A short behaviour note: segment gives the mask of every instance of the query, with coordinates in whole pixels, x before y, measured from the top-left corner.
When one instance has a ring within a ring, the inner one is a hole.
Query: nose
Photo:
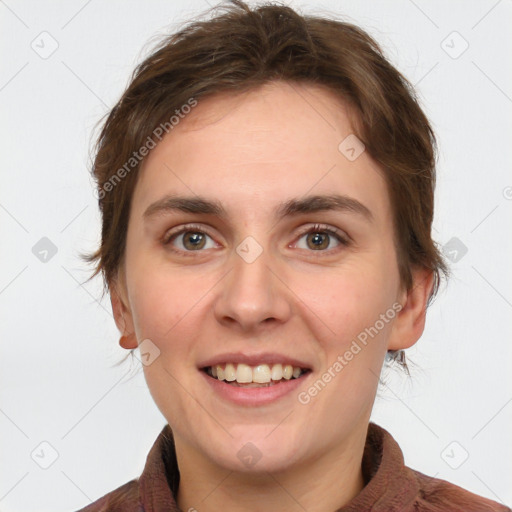
[[[244,332],[260,330],[273,323],[279,324],[286,322],[291,312],[291,299],[293,295],[287,285],[285,276],[277,270],[277,266],[267,250],[263,250],[256,259],[246,258],[243,252],[234,251],[229,262],[230,270],[220,284],[222,289],[217,298],[214,308],[214,312],[219,322],[231,328],[236,328]]]

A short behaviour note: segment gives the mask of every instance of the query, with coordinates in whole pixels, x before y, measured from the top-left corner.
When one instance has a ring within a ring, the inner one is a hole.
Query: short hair
[[[232,0],[213,9],[222,11],[209,19],[194,19],[175,33],[165,37],[148,57],[137,66],[123,95],[107,116],[96,143],[92,172],[96,184],[99,207],[102,215],[102,234],[99,249],[83,258],[96,266],[91,278],[102,272],[105,292],[116,276],[124,255],[131,199],[134,191],[141,162],[139,150],[151,142],[155,144],[156,127],[172,128],[170,120],[176,110],[195,101],[221,93],[239,94],[276,80],[326,87],[356,114],[352,121],[354,133],[364,143],[366,152],[382,167],[392,208],[394,241],[401,284],[409,291],[413,286],[412,269],[417,266],[429,269],[434,273],[434,282],[428,305],[437,293],[442,275],[448,277],[449,271],[441,253],[431,237],[434,208],[436,149],[435,135],[411,84],[385,57],[378,43],[362,29],[348,22],[311,15],[301,15],[290,7],[273,2],[251,8],[242,0]]]

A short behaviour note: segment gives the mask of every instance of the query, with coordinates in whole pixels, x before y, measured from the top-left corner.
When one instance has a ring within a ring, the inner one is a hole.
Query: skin
[[[352,163],[337,149],[341,141],[352,132],[348,108],[323,87],[275,82],[241,95],[218,95],[205,99],[151,152],[143,164],[133,196],[124,259],[110,290],[114,314],[125,348],[134,348],[147,338],[160,349],[160,356],[143,369],[153,399],[173,429],[181,478],[177,501],[182,510],[214,511],[305,510],[310,512],[334,510],[349,502],[364,487],[361,460],[370,416],[386,351],[411,347],[423,333],[427,300],[432,288],[432,273],[425,269],[414,269],[414,287],[408,292],[401,287],[394,244],[390,201],[381,169],[365,151]],[[274,403],[257,407],[236,406],[213,393],[197,369],[198,363],[221,352],[278,352],[308,362],[313,371],[298,389]],[[330,194],[334,192],[357,199],[373,212],[372,223],[360,215],[344,211],[329,211],[275,219],[272,212],[277,203],[308,194]],[[353,340],[397,302],[403,309],[306,405],[297,401],[298,392],[306,390],[349,348]],[[170,212],[144,220],[143,213],[150,204],[167,194],[196,195],[220,200],[229,214],[225,220],[210,214]],[[194,250],[181,233],[167,246],[160,240],[167,232],[191,222],[201,225],[207,235],[203,248]],[[352,240],[346,247],[329,234],[321,251],[301,232],[317,223],[338,229]],[[264,251],[253,263],[247,263],[235,250],[247,236],[252,236]],[[262,457],[253,467],[243,466],[236,453],[248,442],[254,443]]]

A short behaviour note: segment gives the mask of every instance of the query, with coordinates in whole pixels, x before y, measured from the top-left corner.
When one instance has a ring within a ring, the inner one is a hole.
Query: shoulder
[[[143,512],[143,508],[140,501],[139,484],[138,479],[134,479],[115,489],[77,512]]]
[[[416,477],[419,484],[419,489],[417,505],[418,512],[442,511],[459,512],[511,512],[510,508],[497,502],[472,493],[456,485],[444,480],[430,477],[416,470],[411,470]]]

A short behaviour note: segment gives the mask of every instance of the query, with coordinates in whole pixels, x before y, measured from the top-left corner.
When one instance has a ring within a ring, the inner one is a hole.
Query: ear
[[[432,270],[427,268],[422,267],[413,270],[413,284],[411,290],[402,292],[400,303],[403,306],[394,321],[388,345],[388,350],[398,350],[408,348],[415,344],[422,334],[424,330],[428,300],[432,291],[434,280],[434,274]]]
[[[126,349],[133,349],[138,347],[131,311],[127,304],[128,304],[126,289],[122,280],[116,278],[109,287],[110,296],[113,314],[116,325],[121,334],[120,345]]]

